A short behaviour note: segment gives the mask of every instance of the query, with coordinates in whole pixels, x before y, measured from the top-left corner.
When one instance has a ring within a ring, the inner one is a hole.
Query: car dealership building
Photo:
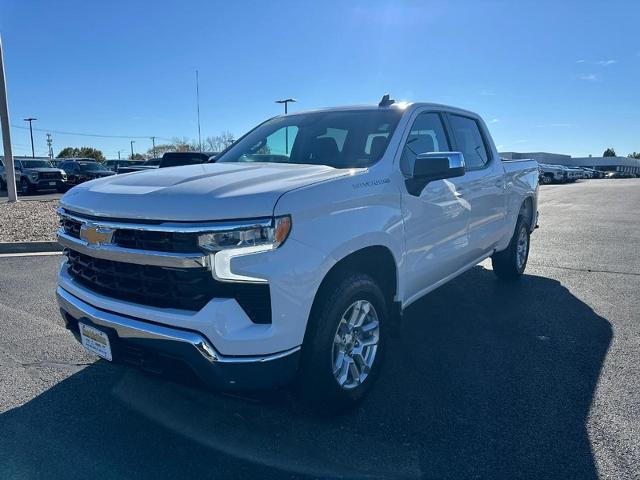
[[[540,163],[563,165],[571,167],[586,167],[603,171],[617,171],[638,174],[640,174],[640,159],[625,157],[574,157],[567,155],[544,152],[500,152],[500,156],[505,159],[511,160],[522,159],[534,159]]]

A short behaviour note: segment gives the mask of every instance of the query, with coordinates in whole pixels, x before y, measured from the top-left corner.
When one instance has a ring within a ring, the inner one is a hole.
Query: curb
[[[0,254],[23,253],[55,252],[62,251],[63,247],[56,241],[38,241],[34,242],[0,242]]]

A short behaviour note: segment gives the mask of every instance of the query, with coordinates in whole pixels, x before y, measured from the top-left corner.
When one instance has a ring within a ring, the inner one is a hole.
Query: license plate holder
[[[109,361],[112,361],[112,353],[109,338],[107,334],[98,329],[81,322],[79,322],[78,323],[82,346],[89,351]]]

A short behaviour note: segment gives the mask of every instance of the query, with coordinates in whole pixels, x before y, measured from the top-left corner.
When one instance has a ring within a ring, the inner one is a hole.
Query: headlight
[[[63,171],[62,170],[61,175],[62,180],[67,180],[67,176],[65,172]]]
[[[243,282],[266,283],[266,279],[237,274],[231,271],[231,260],[235,257],[274,250],[283,244],[289,235],[291,228],[291,219],[288,215],[274,218],[270,225],[257,225],[203,234],[198,237],[198,244],[201,249],[212,254],[212,272],[215,278],[221,281],[232,282]]]
[[[243,249],[247,248],[258,249],[255,251],[269,250],[277,248],[285,241],[290,231],[291,225],[291,220],[289,216],[276,217],[270,226],[259,225],[226,231],[209,233],[203,234],[198,237],[198,244],[205,252],[214,253],[222,250],[231,249]]]

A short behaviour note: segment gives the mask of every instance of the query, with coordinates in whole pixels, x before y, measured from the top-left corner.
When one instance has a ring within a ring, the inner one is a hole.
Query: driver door
[[[441,282],[468,263],[469,249],[468,227],[470,215],[468,204],[458,191],[465,182],[465,176],[455,178],[430,181],[419,194],[413,195],[407,191],[403,192],[402,210],[404,223],[406,259],[405,264],[405,273],[407,280],[405,298],[410,301]],[[451,151],[451,143],[445,130],[442,113],[427,111],[418,114],[414,121],[406,138],[401,157],[400,168],[406,177],[412,170],[412,166],[417,155],[422,153]]]

